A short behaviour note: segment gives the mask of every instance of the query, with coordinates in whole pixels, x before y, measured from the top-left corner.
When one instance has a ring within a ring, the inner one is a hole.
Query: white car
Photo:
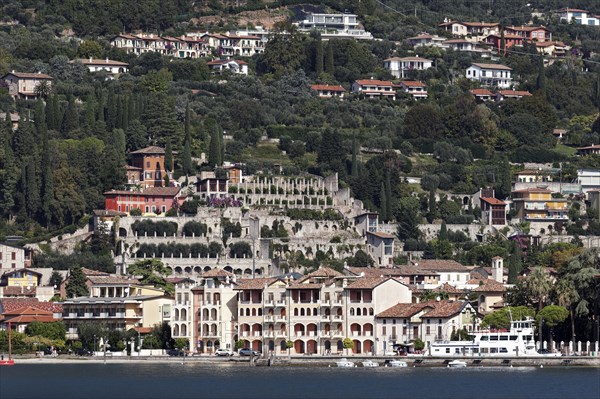
[[[223,356],[228,357],[233,355],[233,351],[229,349],[219,348],[215,351],[215,355],[218,356]]]

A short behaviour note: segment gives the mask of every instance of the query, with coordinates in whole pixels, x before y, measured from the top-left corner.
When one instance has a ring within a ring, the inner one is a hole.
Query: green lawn
[[[554,150],[559,153],[565,155],[569,157],[574,156],[576,152],[576,149],[559,143],[560,144],[557,144]]]

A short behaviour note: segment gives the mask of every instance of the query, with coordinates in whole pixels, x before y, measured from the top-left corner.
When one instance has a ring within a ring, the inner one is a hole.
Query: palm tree
[[[554,288],[554,292],[558,301],[559,305],[564,307],[568,309],[570,314],[572,335],[571,341],[575,346],[575,336],[576,338],[575,329],[574,316],[573,305],[578,302],[580,298],[576,289],[573,283],[570,280],[562,279],[555,284]]]
[[[533,297],[537,299],[538,303],[538,312],[542,309],[552,289],[553,282],[550,278],[548,273],[541,267],[537,267],[530,275],[527,279],[527,286]]]
[[[41,81],[35,86],[34,91],[34,92],[38,98],[39,97],[45,98],[50,95],[51,91],[51,87],[49,82],[44,80],[45,81]]]

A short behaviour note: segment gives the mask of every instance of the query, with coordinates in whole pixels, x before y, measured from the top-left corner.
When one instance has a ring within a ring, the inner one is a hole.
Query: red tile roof
[[[37,287],[30,287],[12,286],[8,286],[3,288],[3,295],[6,297],[35,297],[37,289]]]
[[[18,312],[24,308],[32,308],[44,311],[55,312],[55,313],[62,312],[62,305],[58,303],[50,302],[41,302],[36,298],[2,298],[0,301],[0,313],[5,315],[10,314],[18,314]]]
[[[461,311],[469,302],[455,301],[437,301],[433,303],[433,309],[420,317],[425,318],[447,318],[455,315],[461,312]],[[433,302],[428,302],[429,305]]]
[[[346,287],[349,289],[372,289],[385,282],[389,280],[392,280],[401,284],[404,284],[390,277],[360,277]]]
[[[494,280],[487,278],[489,279],[472,279],[468,281],[468,284],[480,284],[475,288],[470,291],[477,292],[506,292],[506,287],[502,284]]]
[[[532,96],[532,94],[527,91],[506,90],[505,90],[500,90],[498,93],[503,96]]]
[[[373,235],[379,238],[387,239],[391,238],[395,238],[395,236],[394,235],[382,232],[373,232],[367,231],[367,234]]]
[[[271,277],[269,278],[257,278],[237,279],[237,285],[236,289],[241,290],[262,290],[266,286],[268,286],[279,279],[277,278]]]
[[[82,271],[84,275],[88,277],[91,276],[109,276],[110,274],[105,272],[94,270],[86,268],[82,268]]]

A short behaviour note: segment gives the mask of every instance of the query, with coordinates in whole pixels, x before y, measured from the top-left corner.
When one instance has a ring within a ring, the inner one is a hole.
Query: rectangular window
[[[11,260],[16,260],[16,252],[12,252],[11,256]]]
[[[426,326],[426,334],[429,335],[431,333],[430,328],[430,326]]]

